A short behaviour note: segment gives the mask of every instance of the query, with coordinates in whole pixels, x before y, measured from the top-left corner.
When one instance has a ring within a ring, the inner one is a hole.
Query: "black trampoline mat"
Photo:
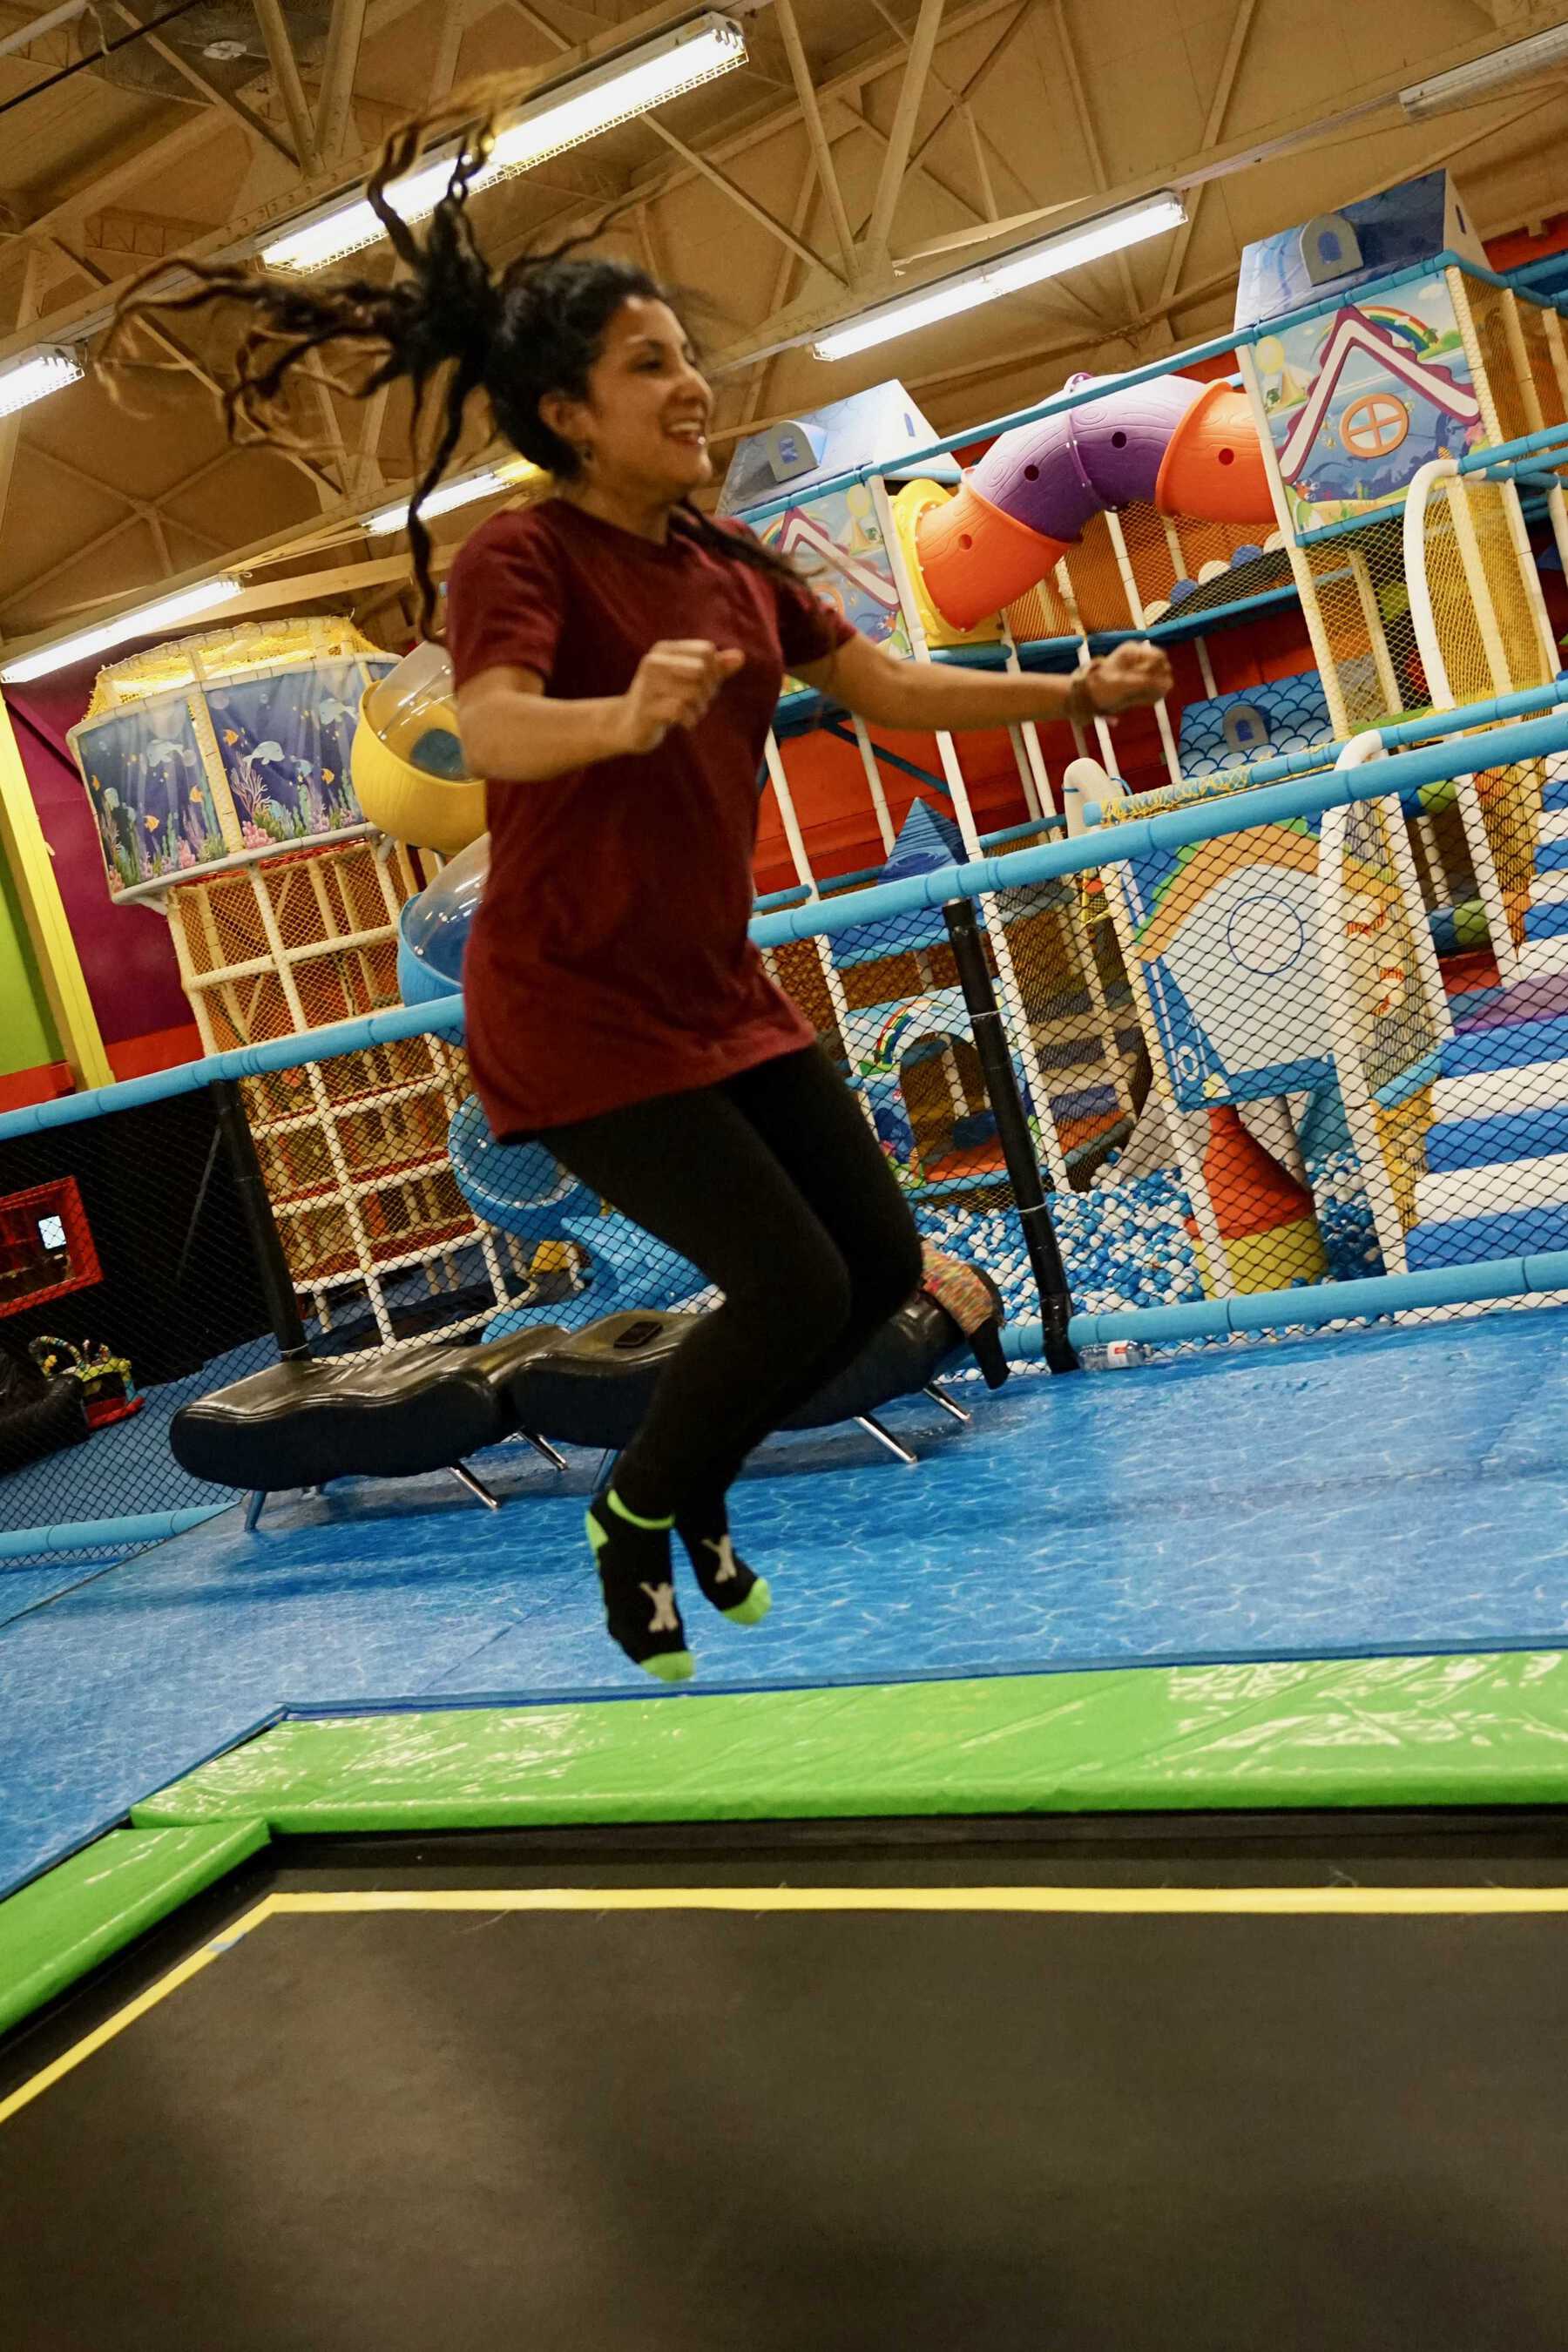
[[[824,1887],[777,1909],[755,1888],[715,1893],[728,1909],[655,1908],[636,1890],[562,1897],[589,1909],[539,1908],[539,1893],[461,1891],[458,1909],[270,1907],[0,2124],[0,2338],[12,2352],[804,2352],[846,2346],[897,2352],[1173,2352],[1559,2350],[1568,2331],[1568,1914],[1501,1908],[1471,1916],[1020,1911],[962,1887],[944,1910],[845,1908],[846,1890]],[[1136,1906],[1160,1895],[1095,1889],[1081,1899]]]

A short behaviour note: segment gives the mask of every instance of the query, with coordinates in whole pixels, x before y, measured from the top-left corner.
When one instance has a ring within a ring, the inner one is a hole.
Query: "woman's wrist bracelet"
[[[1083,725],[1101,715],[1092,697],[1090,680],[1094,671],[1099,666],[1098,661],[1092,661],[1088,667],[1075,673],[1069,688],[1064,714],[1070,723]]]

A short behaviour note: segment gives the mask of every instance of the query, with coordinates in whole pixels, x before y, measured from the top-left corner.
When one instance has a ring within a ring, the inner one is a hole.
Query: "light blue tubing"
[[[218,1504],[169,1512],[138,1514],[106,1519],[62,1523],[18,1529],[0,1530],[0,1563],[39,1553],[60,1553],[107,1550],[163,1541],[201,1525],[234,1507],[233,1498]]]
[[[1468,1265],[1256,1292],[1173,1306],[1075,1314],[1068,1323],[1068,1338],[1077,1349],[1122,1339],[1161,1344],[1304,1326],[1319,1327],[1346,1319],[1456,1305],[1470,1305],[1568,1289],[1568,1249],[1520,1257],[1474,1262]],[[1043,1354],[1043,1328],[1037,1322],[1007,1327],[1003,1335],[1005,1352],[1016,1360],[1032,1360]]]
[[[1486,468],[1479,478],[1489,481],[1509,481],[1531,488],[1549,491],[1565,487],[1562,478],[1554,474],[1543,474],[1527,469],[1529,461],[1518,461]],[[1548,453],[1552,456],[1561,455],[1563,462],[1568,463],[1568,447],[1560,453]]]
[[[1476,448],[1458,460],[1458,471],[1464,475],[1485,471],[1500,463],[1532,455],[1568,442],[1568,422],[1538,429],[1521,436]],[[1568,448],[1564,448],[1564,461],[1568,463]]]
[[[254,1077],[421,1034],[459,1034],[463,1020],[460,998],[454,996],[412,1006],[404,1005],[326,1027],[236,1049],[127,1081],[26,1107],[0,1116],[0,1140],[78,1123],[107,1112],[131,1109],[201,1089],[216,1080]]]
[[[946,867],[831,900],[766,915],[752,923],[752,937],[762,947],[838,932],[951,901],[1100,869],[1105,866],[1355,803],[1406,794],[1432,782],[1568,750],[1568,709],[1559,705],[1547,715],[1493,729],[1483,736],[1448,737],[1395,756],[1198,803],[1147,819],[1015,853]],[[1473,727],[1479,705],[1449,716]],[[1416,732],[1431,734],[1434,720],[1413,722]]]

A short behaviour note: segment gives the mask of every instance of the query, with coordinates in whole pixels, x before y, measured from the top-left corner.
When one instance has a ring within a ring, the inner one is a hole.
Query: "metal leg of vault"
[[[973,1416],[952,1399],[937,1384],[933,1382],[927,1385],[923,1391],[924,1395],[962,1424],[972,1425]]]
[[[871,1415],[856,1416],[859,1425],[878,1441],[901,1463],[908,1466],[918,1466],[918,1456],[907,1448]]]
[[[568,1466],[565,1459],[553,1445],[544,1439],[528,1431],[524,1430],[518,1433],[524,1442],[558,1471],[564,1472]]]
[[[247,1533],[254,1531],[260,1518],[267,1498],[266,1493],[261,1490],[254,1490],[247,1496],[244,1517],[244,1527]]]
[[[458,1463],[449,1465],[451,1473],[466,1489],[489,1509],[494,1511],[500,1508],[499,1500],[483,1483],[465,1464]]]

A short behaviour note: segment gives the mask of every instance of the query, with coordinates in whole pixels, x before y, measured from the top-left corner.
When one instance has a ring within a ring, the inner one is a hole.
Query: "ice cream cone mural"
[[[1204,1180],[1214,1208],[1231,1290],[1241,1292],[1276,1289],[1324,1279],[1327,1262],[1310,1193],[1248,1133],[1236,1107],[1225,1105],[1208,1109],[1209,1138],[1203,1162]],[[1185,1221],[1205,1289],[1213,1295],[1217,1286],[1195,1216]]]

